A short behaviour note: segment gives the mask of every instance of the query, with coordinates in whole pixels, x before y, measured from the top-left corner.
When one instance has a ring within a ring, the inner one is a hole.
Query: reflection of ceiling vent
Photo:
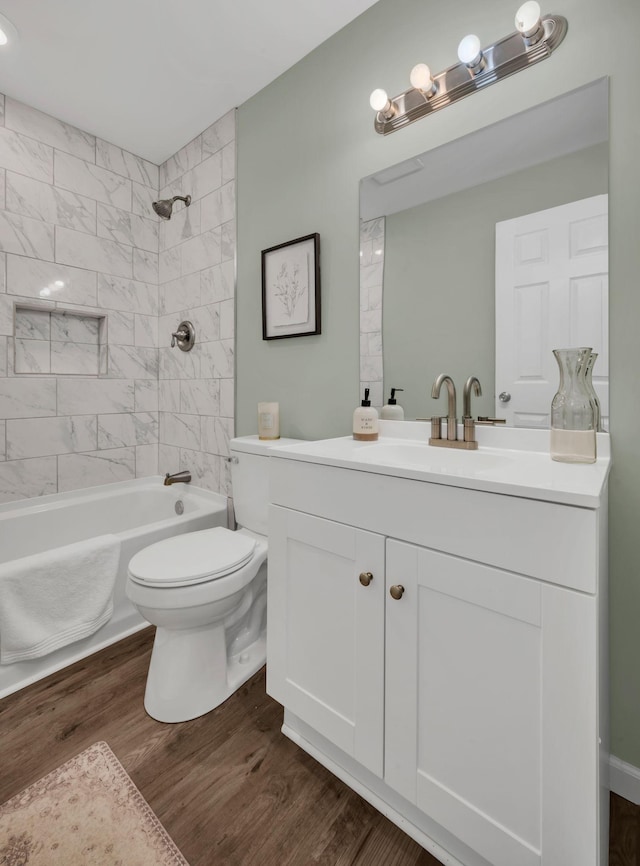
[[[381,186],[385,185],[420,171],[424,168],[424,164],[421,158],[416,157],[383,170],[372,176],[371,180]]]

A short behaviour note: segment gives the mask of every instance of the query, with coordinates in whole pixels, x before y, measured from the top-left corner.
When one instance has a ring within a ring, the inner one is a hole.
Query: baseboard
[[[611,754],[609,761],[610,765],[610,788],[613,792],[637,805],[640,805],[640,768],[625,762]]]

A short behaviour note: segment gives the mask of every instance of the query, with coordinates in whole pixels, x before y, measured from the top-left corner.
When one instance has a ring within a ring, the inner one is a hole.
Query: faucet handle
[[[475,422],[473,417],[467,416],[463,418],[463,425],[464,429],[463,434],[463,442],[475,442]]]
[[[195,330],[193,324],[186,320],[179,323],[178,329],[174,332],[171,333],[171,346],[173,349],[176,345],[183,351],[190,351],[195,342]]]

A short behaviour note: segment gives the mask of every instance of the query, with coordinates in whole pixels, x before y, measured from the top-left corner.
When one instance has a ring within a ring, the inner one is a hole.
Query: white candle
[[[258,431],[259,439],[264,440],[272,440],[280,438],[279,420],[279,404],[276,402],[260,402],[258,405]]]

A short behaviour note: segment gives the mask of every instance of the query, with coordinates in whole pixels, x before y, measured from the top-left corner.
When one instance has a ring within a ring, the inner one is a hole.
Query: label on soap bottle
[[[356,432],[363,433],[370,433],[377,432],[378,426],[378,419],[372,416],[370,417],[360,415],[359,419],[358,428]]]
[[[378,437],[378,415],[376,410],[370,407],[359,407],[354,411],[353,422],[353,438],[358,440],[367,441],[375,441]]]

